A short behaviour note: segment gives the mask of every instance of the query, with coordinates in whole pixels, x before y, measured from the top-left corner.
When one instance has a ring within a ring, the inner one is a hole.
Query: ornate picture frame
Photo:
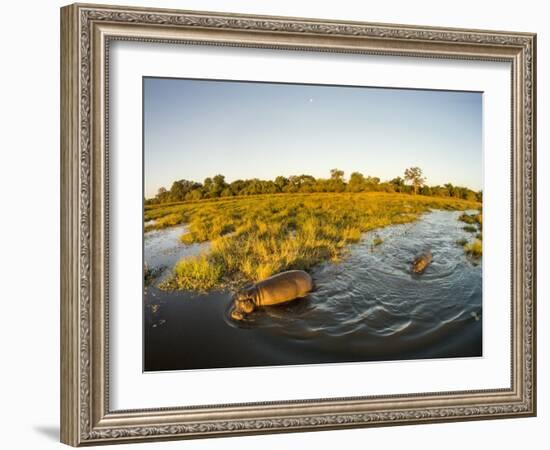
[[[159,440],[334,429],[343,428],[535,416],[536,410],[536,35],[530,33],[440,28],[278,17],[265,17],[234,14],[76,4],[61,8],[61,441],[73,446]],[[116,40],[293,50],[458,59],[468,61],[502,61],[511,63],[512,196],[511,384],[509,388],[362,397],[298,400],[221,405],[113,411],[109,401],[109,269],[108,215],[109,157],[108,65],[110,44]]]

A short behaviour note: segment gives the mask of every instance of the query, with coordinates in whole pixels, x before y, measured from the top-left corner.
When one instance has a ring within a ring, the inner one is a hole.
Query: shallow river
[[[182,291],[164,292],[153,285],[146,288],[144,298],[144,367],[145,371],[297,364],[429,358],[482,356],[482,276],[481,261],[470,260],[456,241],[473,237],[458,219],[461,212],[435,211],[424,214],[418,221],[408,224],[391,226],[364,234],[360,242],[349,247],[348,255],[339,264],[325,263],[311,270],[316,289],[307,298],[281,306],[256,311],[245,324],[237,324],[227,317],[232,294],[228,292],[201,294]],[[145,263],[158,275],[156,282],[169,274],[169,270],[179,258],[198,253],[207,248],[207,244],[187,246],[180,244],[178,239],[186,227],[176,227],[146,233],[144,244]],[[411,274],[410,264],[416,255],[426,249],[432,250],[433,260],[422,275]],[[373,245],[375,236],[384,240],[380,245]]]

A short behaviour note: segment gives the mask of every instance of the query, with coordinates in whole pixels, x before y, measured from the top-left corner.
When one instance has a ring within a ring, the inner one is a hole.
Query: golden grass
[[[471,256],[478,258],[482,256],[482,212],[474,214],[468,214],[464,213],[458,219],[468,224],[463,229],[469,232],[476,233],[476,237],[473,241],[469,242],[466,240],[464,241],[463,246],[466,253]]]
[[[470,256],[478,257],[482,256],[482,241],[479,239],[475,239],[474,241],[463,246],[467,254],[472,255]]]
[[[222,268],[208,260],[206,254],[201,256],[189,259],[183,259],[178,262],[174,269],[174,277],[172,281],[179,289],[196,290],[208,290],[215,287],[220,280],[222,273]]]
[[[344,256],[348,245],[359,241],[364,232],[389,225],[410,222],[429,209],[463,210],[480,208],[480,203],[452,198],[402,194],[370,193],[329,193],[264,195],[252,197],[236,197],[215,201],[188,202],[146,208],[145,221],[156,219],[153,228],[161,228],[178,223],[187,223],[188,231],[180,239],[186,244],[209,241],[211,245],[208,252],[197,257],[183,259],[175,266],[173,282],[167,285],[183,289],[208,290],[236,280],[245,281],[259,281],[283,270],[296,269],[306,270],[323,261],[337,261]]]

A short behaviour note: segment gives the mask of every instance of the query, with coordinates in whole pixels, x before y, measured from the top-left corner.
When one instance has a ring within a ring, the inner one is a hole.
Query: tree
[[[368,176],[365,179],[365,189],[369,191],[374,191],[378,190],[378,187],[380,183],[380,178],[376,177]]]
[[[380,192],[395,193],[396,191],[395,186],[389,182],[383,182],[378,185],[378,190],[382,191]]]
[[[284,192],[293,193],[297,192],[300,186],[300,182],[299,177],[295,175],[291,175],[288,179],[288,183],[286,184],[284,188]]]
[[[302,174],[297,177],[299,188],[299,192],[310,192],[308,193],[314,192],[315,188],[316,180],[313,176],[309,175]]]
[[[242,195],[242,190],[246,187],[246,183],[244,180],[238,179],[230,183],[229,187],[233,193],[233,195]]]
[[[348,190],[351,192],[359,192],[364,190],[365,188],[366,181],[364,175],[358,172],[353,172],[350,176],[348,184]]]
[[[207,177],[204,181],[204,192],[207,197],[212,198],[220,197],[221,194],[228,185],[225,181],[225,176],[218,174],[211,178]]]
[[[420,191],[420,192],[422,195],[426,195],[429,196],[433,195],[432,189],[427,185],[423,185]]]
[[[452,196],[451,197],[455,195],[455,190],[454,186],[450,183],[446,183],[444,186],[448,193],[448,196]]]
[[[192,191],[191,190],[200,188],[201,186],[200,184],[189,180],[182,179],[173,183],[171,188],[169,192],[170,201],[176,202],[184,200],[188,192]]]
[[[283,191],[285,187],[288,183],[289,181],[286,177],[282,176],[277,176],[274,182],[279,192],[283,192]]]
[[[213,177],[213,184],[211,190],[212,197],[219,197],[224,189],[227,187],[227,183],[225,181],[225,176],[218,174]]]
[[[170,196],[169,192],[165,187],[161,187],[160,189],[159,187],[156,197],[158,199],[159,203],[164,203],[170,201],[169,196]]]
[[[331,180],[335,181],[339,181],[343,182],[344,175],[344,171],[337,169],[331,169],[330,173],[331,175]]]
[[[186,194],[185,199],[187,201],[194,201],[202,199],[203,196],[201,190],[199,189],[194,189]]]
[[[393,179],[388,182],[393,185],[396,192],[403,192],[405,185],[403,178],[399,177],[397,177]]]
[[[410,181],[413,188],[414,194],[417,194],[419,187],[420,189],[426,180],[422,175],[422,170],[418,167],[412,167],[406,169],[404,175],[404,179]]]
[[[204,183],[183,179],[174,181],[169,190],[161,186],[153,198],[144,199],[145,204],[160,204],[173,202],[190,201],[211,198],[281,193],[350,192],[366,192],[375,191],[391,193],[395,192],[455,198],[481,202],[483,198],[483,191],[474,191],[467,187],[451,184],[428,186],[425,181],[422,171],[419,167],[410,167],[405,170],[404,177],[398,177],[382,182],[379,177],[368,176],[356,171],[351,173],[347,182],[344,177],[344,171],[337,169],[331,169],[329,178],[318,178],[305,174],[288,176],[278,176],[272,180],[263,180],[258,178],[240,179],[227,183],[224,176],[220,174],[204,179]]]
[[[329,186],[329,190],[333,192],[341,192],[345,190],[346,186],[344,180],[344,171],[337,169],[331,169],[330,174],[331,174]]]
[[[211,190],[213,185],[213,182],[211,177],[206,177],[208,178],[205,178],[203,183],[204,187],[204,191],[205,195],[209,196]]]

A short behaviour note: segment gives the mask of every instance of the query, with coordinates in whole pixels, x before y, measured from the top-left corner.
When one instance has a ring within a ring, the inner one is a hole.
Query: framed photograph
[[[61,441],[72,446],[99,444],[530,416],[536,415],[536,276],[535,145],[536,36],[531,33],[441,28],[203,12],[74,4],[61,9],[61,266]]]

